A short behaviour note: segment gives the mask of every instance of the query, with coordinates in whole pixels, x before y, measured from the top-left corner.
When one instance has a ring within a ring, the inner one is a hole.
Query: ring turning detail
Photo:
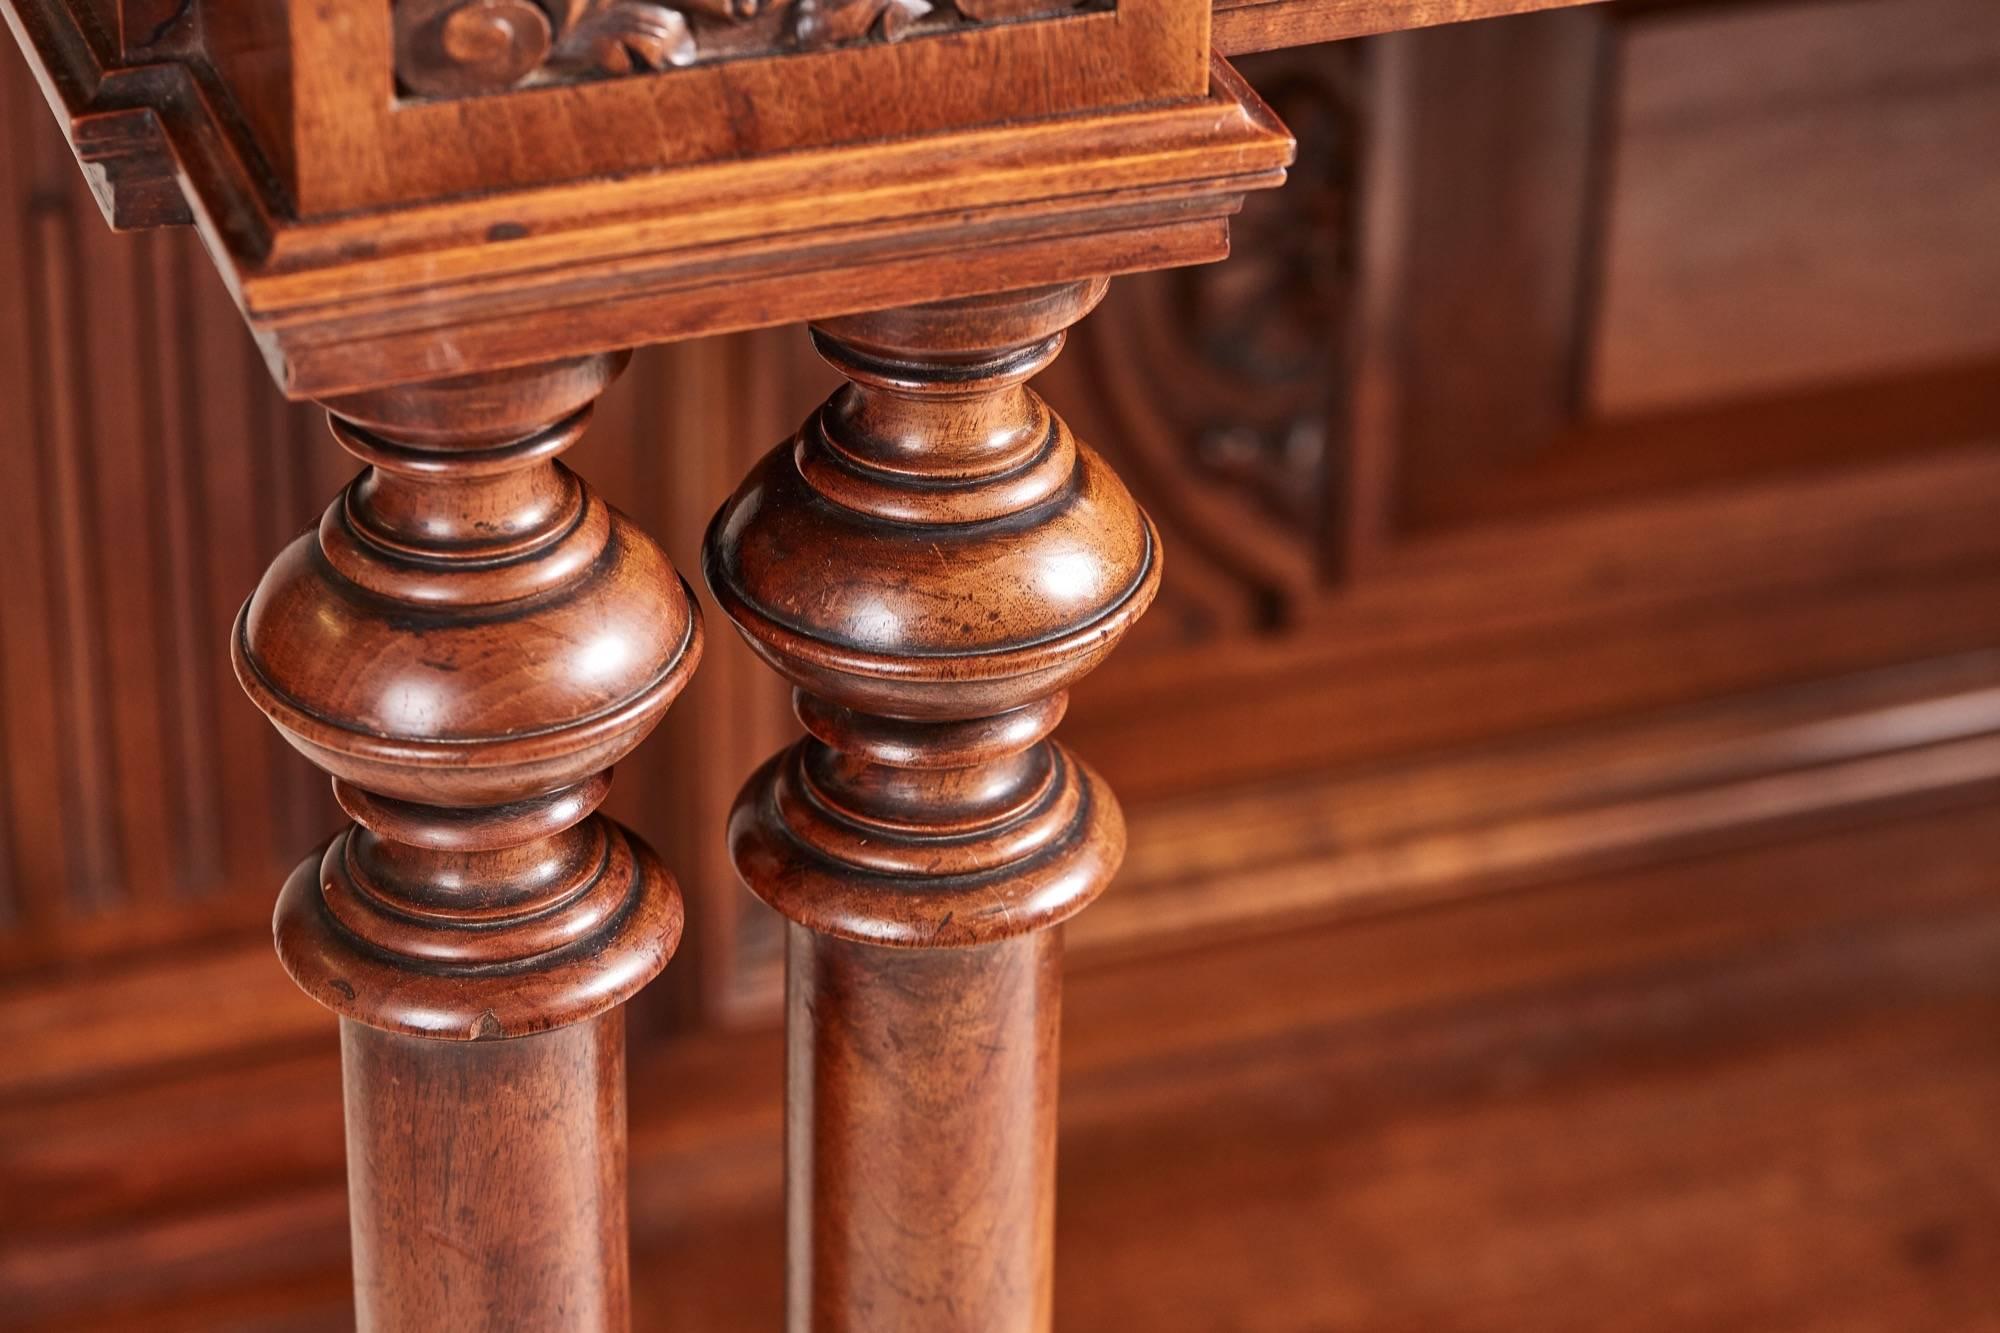
[[[790,1328],[803,1330],[1033,1330],[1047,1327],[1060,925],[1104,889],[1123,854],[1124,822],[1105,783],[1049,735],[1063,717],[1069,687],[1099,663],[1154,598],[1162,570],[1156,530],[1114,474],[1027,385],[1106,289],[1101,278],[826,321],[812,328],[817,349],[848,381],[794,437],[765,458],[710,525],[704,566],[717,600],[762,657],[791,682],[807,738],[765,766],[742,792],[730,823],[731,854],[752,890],[788,919]],[[898,1153],[909,1141],[948,1145],[943,1155]]]
[[[660,549],[556,459],[586,428],[593,401],[623,366],[623,354],[588,356],[328,400],[335,438],[367,466],[310,531],[283,550],[239,616],[232,644],[238,679],[287,740],[333,777],[336,800],[355,823],[290,875],[273,920],[279,956],[300,987],[341,1016],[358,1326],[373,1333],[559,1327],[614,1333],[628,1326],[623,1003],[663,968],[682,935],[682,899],[673,879],[641,841],[598,813],[615,764],[648,734],[693,672],[703,642],[696,604]],[[437,1260],[436,1219],[449,1218],[467,1265]]]

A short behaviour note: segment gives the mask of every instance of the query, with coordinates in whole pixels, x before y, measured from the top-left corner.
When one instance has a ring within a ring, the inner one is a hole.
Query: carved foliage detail
[[[1296,602],[1314,596],[1338,563],[1348,384],[1346,348],[1357,270],[1360,156],[1366,137],[1366,66],[1350,43],[1254,56],[1241,67],[1298,137],[1298,157],[1286,189],[1252,195],[1232,223],[1229,261],[1123,278],[1096,317],[1078,328],[1075,358],[1091,375],[1064,409],[1114,457],[1188,564],[1204,560],[1240,593],[1252,622],[1284,622]]]
[[[404,94],[434,97],[464,96],[538,84],[657,71],[706,61],[812,50],[865,41],[895,41],[912,34],[973,24],[1047,17],[1109,5],[1099,0],[783,0],[431,0],[394,0],[397,80]]]
[[[593,69],[612,74],[624,74],[691,64],[699,52],[693,28],[683,10],[635,0],[622,3],[598,6],[574,24],[553,51],[553,63],[559,67]],[[754,18],[759,0],[746,0],[738,7],[741,19]]]

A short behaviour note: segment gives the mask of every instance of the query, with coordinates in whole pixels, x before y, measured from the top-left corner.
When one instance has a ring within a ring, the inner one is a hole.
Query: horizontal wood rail
[[[1212,43],[1217,53],[1230,56],[1426,27],[1595,3],[1599,0],[1216,0],[1213,11]]]

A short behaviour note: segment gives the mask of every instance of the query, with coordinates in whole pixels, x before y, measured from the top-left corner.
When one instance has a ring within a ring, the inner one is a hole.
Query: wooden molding
[[[1215,94],[1197,103],[662,173],[594,186],[586,213],[569,187],[470,201],[460,206],[286,228],[258,267],[238,272],[237,294],[287,393],[318,392],[385,374],[412,377],[443,354],[496,366],[539,355],[542,335],[523,326],[523,313],[562,308],[564,347],[612,346],[676,339],[1098,274],[1220,259],[1227,251],[1226,221],[1246,191],[1282,183],[1292,140],[1234,72],[1218,64]],[[434,335],[446,324],[454,330],[448,351]]]
[[[1227,56],[1335,41],[1453,23],[1458,23],[1591,3],[1602,0],[1215,0],[1213,11],[1213,39],[1217,52]]]
[[[951,44],[988,40],[1067,69],[1024,24],[1002,24],[927,41],[715,66],[742,87],[719,88],[705,68],[440,104],[399,105],[388,94],[387,9],[373,30],[352,6],[291,5],[290,43],[382,54],[381,97],[320,62],[298,61],[292,75],[332,80],[331,90],[257,88],[251,34],[211,31],[208,62],[158,60],[130,67],[92,41],[56,0],[6,0],[4,11],[114,221],[142,226],[181,219],[162,183],[171,176],[287,394],[312,397],[667,340],[1090,276],[1214,260],[1226,253],[1226,221],[1246,190],[1278,185],[1291,155],[1291,137],[1226,64],[1207,65],[1205,8],[1187,18],[1185,0],[1127,0],[1118,12],[1055,19],[1048,41],[1089,46],[1076,68],[1124,71],[1115,87],[1071,86],[1054,99],[1026,77],[961,95],[956,70],[984,68],[980,52]],[[852,85],[839,124],[827,123],[825,98],[753,94],[750,71],[772,63],[796,79],[806,60],[830,60],[828,87]],[[350,161],[320,160],[310,133],[330,116]],[[1157,46],[1161,62],[1118,56],[1133,41]],[[883,120],[884,109],[935,104],[934,114]],[[922,47],[910,69],[870,63]],[[675,135],[633,136],[632,125],[674,124]],[[686,107],[640,103],[671,91]],[[548,153],[531,161],[517,156],[529,140]]]
[[[2000,783],[2000,654],[1986,651],[1828,681],[1808,691],[1778,689],[1603,725],[1573,727],[1370,770],[1325,773],[1287,784],[1241,783],[1194,798],[1127,802],[1134,848],[1113,890],[1069,928],[1079,964],[1174,951],[1194,928],[1205,938],[1253,938],[1464,900],[1763,841],[1800,829],[1843,826],[1873,811],[1926,802],[1961,802]],[[251,929],[189,958],[146,962],[80,988],[61,978],[18,984],[0,996],[0,1032],[16,1054],[0,1078],[0,1102],[140,1076],[149,1068],[227,1059],[230,1052],[314,1040],[330,1031],[329,1019],[270,965],[264,932]],[[738,975],[725,1015],[739,1024],[769,1016],[778,996],[775,965]],[[256,999],[217,1009],[217,993]]]
[[[1581,726],[1381,769],[1245,787],[1138,807],[1131,814],[1132,849],[1117,891],[1069,932],[1079,952],[1136,949],[1148,940],[1246,934],[1423,905],[1740,842],[1798,822],[1841,823],[1868,807],[1923,795],[1989,788],[2000,779],[2000,653],[1985,652],[1688,708],[1605,726]]]

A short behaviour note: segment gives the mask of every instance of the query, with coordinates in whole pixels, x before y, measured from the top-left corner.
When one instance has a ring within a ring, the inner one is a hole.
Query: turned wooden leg
[[[1025,384],[1060,351],[1064,330],[1102,297],[1101,279],[827,321],[812,330],[821,353],[849,380],[793,439],[767,457],[711,525],[704,560],[717,599],[763,657],[793,682],[808,738],[758,772],[732,816],[731,849],[746,882],[788,920],[788,1322],[794,1333],[1032,1333],[1049,1327],[1061,923],[1102,890],[1123,854],[1123,820],[1103,782],[1049,736],[1063,714],[1067,687],[1097,664],[1152,599],[1161,571],[1155,531],[1121,484]]]
[[[685,587],[659,549],[555,460],[584,431],[593,401],[623,365],[623,356],[595,356],[328,401],[335,437],[368,466],[309,532],[280,555],[240,615],[233,647],[238,679],[291,743],[333,775],[336,798],[355,823],[286,883],[274,921],[279,956],[301,987],[341,1016],[358,1327],[382,1333],[488,1330],[623,1330],[628,1326],[622,1002],[663,967],[680,937],[681,903],[673,881],[642,843],[595,812],[609,790],[610,767],[650,731],[693,670],[700,651],[700,620]]]

